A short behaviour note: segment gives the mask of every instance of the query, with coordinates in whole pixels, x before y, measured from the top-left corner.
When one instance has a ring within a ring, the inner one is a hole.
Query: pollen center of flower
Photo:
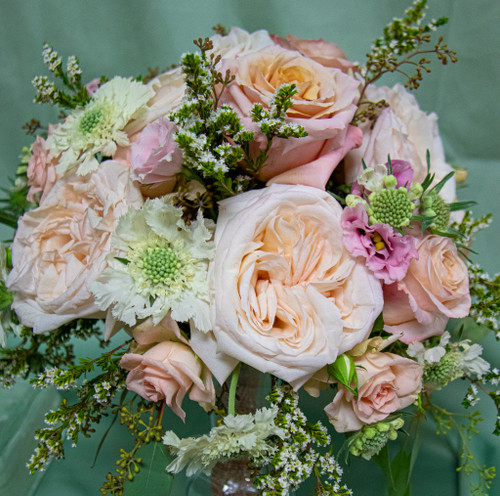
[[[103,113],[102,108],[98,107],[91,109],[87,110],[82,117],[79,124],[79,128],[80,132],[84,135],[88,134],[94,130],[97,126],[101,120]]]
[[[375,232],[372,237],[372,240],[375,246],[375,249],[378,251],[382,250],[385,246],[385,244],[382,238],[378,232]]]
[[[369,198],[370,206],[368,212],[371,223],[385,223],[397,228],[409,225],[412,213],[415,208],[415,206],[408,197],[408,191],[403,187],[398,189],[387,189],[377,192],[371,193]]]
[[[181,263],[174,252],[170,247],[158,247],[148,249],[145,256],[142,261],[142,265],[144,272],[149,280],[154,284],[169,284],[177,275],[182,264]]]

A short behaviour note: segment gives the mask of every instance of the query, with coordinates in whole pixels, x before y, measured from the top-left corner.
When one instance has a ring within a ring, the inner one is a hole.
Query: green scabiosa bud
[[[442,198],[436,193],[431,193],[423,198],[420,210],[425,215],[433,218],[433,222],[430,228],[440,231],[447,231],[450,221],[450,208]]]
[[[365,425],[362,429],[352,436],[349,442],[349,452],[355,456],[360,456],[366,460],[370,460],[372,456],[377,455],[389,440],[396,440],[398,435],[397,431],[403,427],[404,421],[400,416],[391,420],[387,419],[373,424]]]
[[[370,205],[368,211],[369,219],[371,224],[382,223],[388,224],[395,228],[401,228],[409,225],[412,213],[416,206],[411,200],[408,190],[403,187],[396,189],[389,187],[378,192],[372,192],[369,197],[369,201]]]
[[[463,376],[464,374],[462,353],[456,351],[452,351],[445,354],[438,363],[437,363],[425,368],[423,376],[423,383],[437,389],[445,386],[450,382]]]

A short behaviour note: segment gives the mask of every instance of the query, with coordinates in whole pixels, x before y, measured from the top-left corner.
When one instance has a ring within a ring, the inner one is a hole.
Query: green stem
[[[228,415],[235,415],[235,406],[236,390],[241,367],[241,361],[234,370],[232,374],[229,392],[228,407]]]

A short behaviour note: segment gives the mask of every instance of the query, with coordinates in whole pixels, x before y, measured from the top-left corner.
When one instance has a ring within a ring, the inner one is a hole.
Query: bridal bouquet
[[[36,102],[61,106],[60,120],[45,127],[33,119],[25,128],[37,137],[25,151],[0,219],[17,229],[11,245],[1,247],[1,337],[0,373],[4,386],[29,375],[34,386],[73,390],[77,393],[46,414],[46,427],[36,432],[38,446],[27,466],[31,472],[42,470],[52,458],[64,458],[65,439],[76,445],[107,414],[115,415],[130,431],[135,443],[117,453],[117,468],[103,482],[101,494],[121,495],[142,467],[141,448],[155,442],[170,455],[165,471],[230,475],[235,461],[244,466],[247,488],[233,494],[288,495],[310,477],[316,479],[315,495],[352,495],[341,477],[348,456],[376,460],[387,470],[405,475],[388,483],[390,495],[407,494],[415,454],[411,439],[424,417],[434,418],[438,434],[457,429],[463,438],[461,468],[471,476],[474,494],[487,494],[495,469],[478,464],[467,442],[481,417],[474,408],[482,389],[499,407],[499,370],[485,361],[476,336],[498,332],[500,278],[490,278],[473,260],[471,244],[475,233],[489,224],[489,216],[474,220],[470,209],[474,202],[456,200],[456,184],[465,174],[446,163],[435,114],[423,113],[410,91],[418,87],[434,55],[444,64],[457,61],[454,52],[432,34],[446,19],[423,22],[425,1],[418,0],[373,43],[364,65],[350,61],[339,46],[329,42],[217,27],[215,36],[195,41],[196,49],[183,55],[179,65],[164,72],[153,70],[144,78],[105,77],[85,83],[76,56],[64,61],[48,44],[42,56],[53,78],[35,76]],[[186,403],[199,403],[193,417],[211,413],[214,427],[202,436],[183,438],[161,424],[166,408],[186,421]],[[467,409],[461,417],[433,403],[433,392],[458,379],[470,383],[465,397],[456,399]],[[75,360],[73,344],[77,339],[97,338],[105,349],[97,358]],[[241,386],[256,379],[265,374],[266,399],[258,405]],[[307,419],[300,405],[309,394],[318,405],[319,418]],[[402,73],[404,86],[384,87],[378,81],[386,73]],[[333,444],[327,426],[346,436],[344,445]]]

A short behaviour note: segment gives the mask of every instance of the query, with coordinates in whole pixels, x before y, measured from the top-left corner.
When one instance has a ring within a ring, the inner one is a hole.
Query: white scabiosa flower
[[[100,153],[107,158],[113,156],[118,145],[125,146],[129,144],[128,136],[123,130],[130,120],[144,110],[147,102],[153,95],[152,89],[142,83],[121,77],[115,77],[95,91],[90,102],[82,108],[78,108],[60,125],[55,128],[53,133],[48,137],[46,146],[54,157],[60,156],[56,171],[62,175],[69,169],[76,167],[78,175],[85,175],[97,169],[100,164],[94,155]]]
[[[275,425],[274,421],[278,412],[277,406],[272,407],[258,410],[254,414],[238,415],[227,415],[223,420],[223,424],[213,428],[208,435],[204,435],[197,438],[192,437],[181,439],[172,431],[167,431],[163,437],[163,441],[177,457],[169,465],[166,470],[172,473],[178,473],[188,464],[186,473],[188,477],[200,472],[209,474],[217,462],[245,455],[251,458],[258,458],[267,455],[272,448],[266,439],[274,435],[283,438],[285,434],[283,430]]]
[[[211,329],[209,305],[208,265],[215,251],[212,240],[214,224],[199,213],[197,219],[188,226],[182,219],[182,209],[176,207],[165,197],[146,201],[140,210],[131,209],[120,220],[112,240],[113,252],[109,259],[109,266],[90,287],[101,310],[108,310],[113,318],[131,326],[135,324],[137,319],[152,317],[155,324],[161,321],[170,310],[173,319],[182,322],[191,321],[199,330],[206,331]]]

